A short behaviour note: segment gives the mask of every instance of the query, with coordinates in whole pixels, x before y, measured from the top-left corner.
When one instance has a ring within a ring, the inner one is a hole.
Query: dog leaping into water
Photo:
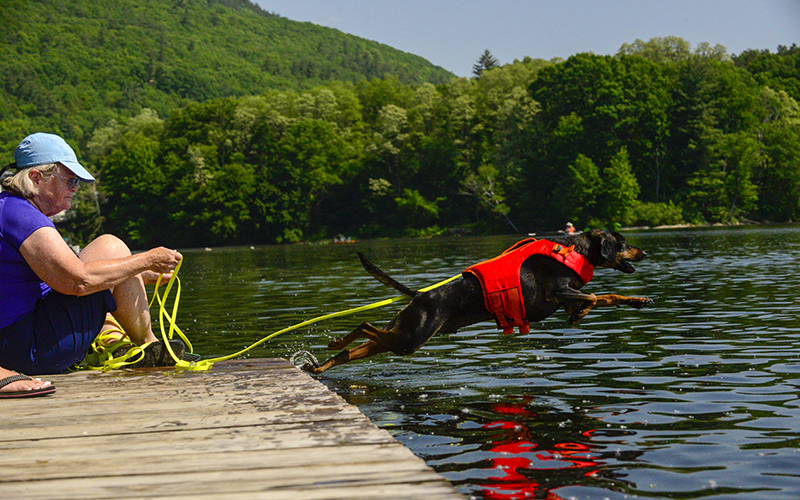
[[[463,278],[426,292],[414,291],[390,277],[359,254],[362,264],[368,272],[381,282],[413,298],[385,328],[378,328],[365,321],[348,335],[329,344],[329,349],[343,349],[359,338],[368,339],[359,346],[344,350],[320,365],[307,363],[302,369],[317,375],[332,367],[389,351],[399,355],[407,355],[416,351],[436,333],[452,333],[471,324],[494,319],[505,333],[511,333],[515,327],[525,334],[529,323],[542,321],[564,306],[570,324],[577,322],[594,307],[627,305],[638,309],[653,302],[648,298],[607,294],[599,295],[583,293],[579,290],[591,279],[595,267],[611,268],[626,273],[633,273],[636,269],[629,263],[641,261],[646,255],[643,251],[627,243],[620,233],[601,230],[592,231],[551,240],[522,240],[497,257],[472,266],[463,272]]]

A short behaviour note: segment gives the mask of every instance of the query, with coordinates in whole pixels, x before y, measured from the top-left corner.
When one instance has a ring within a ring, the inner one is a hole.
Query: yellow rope
[[[106,321],[113,323],[113,328],[105,330],[99,334],[91,346],[90,352],[77,367],[78,368],[108,371],[113,369],[117,369],[134,364],[144,358],[144,350],[149,343],[140,346],[131,341],[117,321],[112,317],[108,317]],[[129,349],[119,357],[114,357],[113,353],[125,347]]]
[[[331,313],[307,320],[275,332],[266,336],[253,344],[237,352],[229,355],[200,361],[186,361],[178,358],[172,349],[168,341],[176,333],[183,340],[190,352],[193,352],[191,344],[186,336],[177,325],[177,313],[181,292],[180,280],[176,277],[183,261],[180,261],[167,284],[163,296],[159,292],[162,276],[160,275],[156,283],[155,291],[149,307],[156,301],[158,302],[160,331],[164,344],[174,361],[177,369],[193,371],[204,371],[210,369],[214,363],[234,358],[280,335],[314,323],[358,313],[391,304],[407,298],[407,296],[400,296],[342,311]],[[137,346],[128,340],[110,345],[104,348],[97,341],[92,345],[98,344],[102,351],[87,356],[88,368],[108,370],[123,367],[139,361],[147,344],[141,346]],[[460,274],[421,289],[420,292],[426,292],[458,279]],[[175,298],[173,302],[171,314],[166,311],[166,303],[174,283],[177,283]],[[113,358],[112,352],[126,345],[134,346],[121,358]],[[118,332],[114,329],[103,332],[100,343],[108,341],[108,332],[121,333],[125,336],[120,327]],[[165,323],[169,324],[169,332],[165,331]],[[134,356],[138,358],[131,361]]]

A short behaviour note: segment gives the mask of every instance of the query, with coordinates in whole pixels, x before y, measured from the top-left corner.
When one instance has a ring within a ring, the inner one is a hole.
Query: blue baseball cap
[[[14,155],[17,169],[52,163],[60,163],[71,170],[80,180],[87,183],[94,182],[95,178],[79,163],[73,149],[68,145],[64,139],[57,135],[44,133],[34,133],[23,139],[15,150]]]

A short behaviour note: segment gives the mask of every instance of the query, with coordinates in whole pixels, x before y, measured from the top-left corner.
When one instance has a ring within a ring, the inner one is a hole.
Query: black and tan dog
[[[645,255],[643,251],[628,244],[619,233],[600,230],[593,231],[551,240],[524,240],[503,253],[516,255],[517,261],[508,281],[493,281],[492,276],[484,276],[487,267],[473,266],[463,273],[463,278],[427,292],[417,292],[399,283],[368,262],[363,255],[359,255],[366,270],[380,281],[413,298],[395,317],[384,330],[365,322],[348,335],[329,344],[329,349],[342,349],[358,338],[367,338],[366,342],[352,349],[343,351],[319,366],[307,364],[302,369],[317,375],[334,366],[389,351],[401,356],[413,353],[438,332],[451,333],[472,324],[493,319],[508,333],[515,326],[526,332],[528,323],[542,321],[563,306],[571,323],[577,322],[594,307],[627,305],[638,309],[652,302],[649,298],[624,296],[612,294],[597,295],[584,293],[579,290],[591,278],[594,267],[605,267],[632,274],[635,269],[630,263],[642,260]],[[512,301],[520,296],[521,300],[515,305]],[[503,304],[511,309],[501,310]],[[536,245],[541,250],[531,250]]]

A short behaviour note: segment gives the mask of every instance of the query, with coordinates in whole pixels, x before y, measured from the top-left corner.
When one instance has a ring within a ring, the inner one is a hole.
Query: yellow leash
[[[383,300],[370,304],[313,318],[272,333],[238,352],[225,356],[199,361],[187,361],[177,358],[168,341],[176,332],[192,353],[191,343],[177,325],[177,313],[181,292],[181,285],[177,275],[182,263],[182,259],[173,272],[162,297],[158,290],[162,276],[157,279],[154,295],[148,307],[158,300],[159,310],[159,323],[162,339],[175,363],[175,367],[182,370],[203,371],[210,369],[214,363],[234,358],[280,335],[314,323],[358,313],[391,304],[407,298],[405,295]],[[95,342],[98,346],[93,353],[87,356],[82,366],[106,371],[135,363],[141,359],[146,345],[138,346],[125,339],[125,335],[118,324],[116,329],[104,332]],[[177,283],[176,293],[171,314],[166,311],[166,303],[174,283]],[[458,279],[461,273],[445,280],[419,290],[421,292],[426,292]],[[133,346],[125,355],[119,358],[113,358],[112,353],[116,350],[127,345]],[[165,331],[165,323],[169,323],[169,332]],[[106,346],[101,344],[112,342]],[[116,341],[121,335],[122,339]]]
[[[92,344],[90,351],[76,368],[81,369],[90,369],[107,371],[126,367],[141,361],[144,357],[144,350],[150,343],[138,345],[131,341],[121,326],[112,316],[106,320],[113,324],[113,328],[101,332]],[[159,275],[155,288],[155,294],[148,305],[151,309],[156,298],[159,302],[159,307],[161,334],[168,351],[173,359],[178,363],[189,364],[185,361],[179,360],[173,351],[167,339],[171,339],[176,331],[191,353],[192,347],[190,342],[177,325],[175,319],[177,312],[177,308],[180,298],[180,282],[176,276],[182,261],[180,261],[166,287],[163,301],[158,291],[163,275]],[[167,313],[165,308],[166,298],[169,294],[174,283],[178,284],[172,317]],[[124,354],[115,358],[113,353],[125,347],[129,348]],[[170,325],[169,335],[164,330],[164,322],[166,318]],[[207,367],[197,369],[208,369],[211,365]]]

